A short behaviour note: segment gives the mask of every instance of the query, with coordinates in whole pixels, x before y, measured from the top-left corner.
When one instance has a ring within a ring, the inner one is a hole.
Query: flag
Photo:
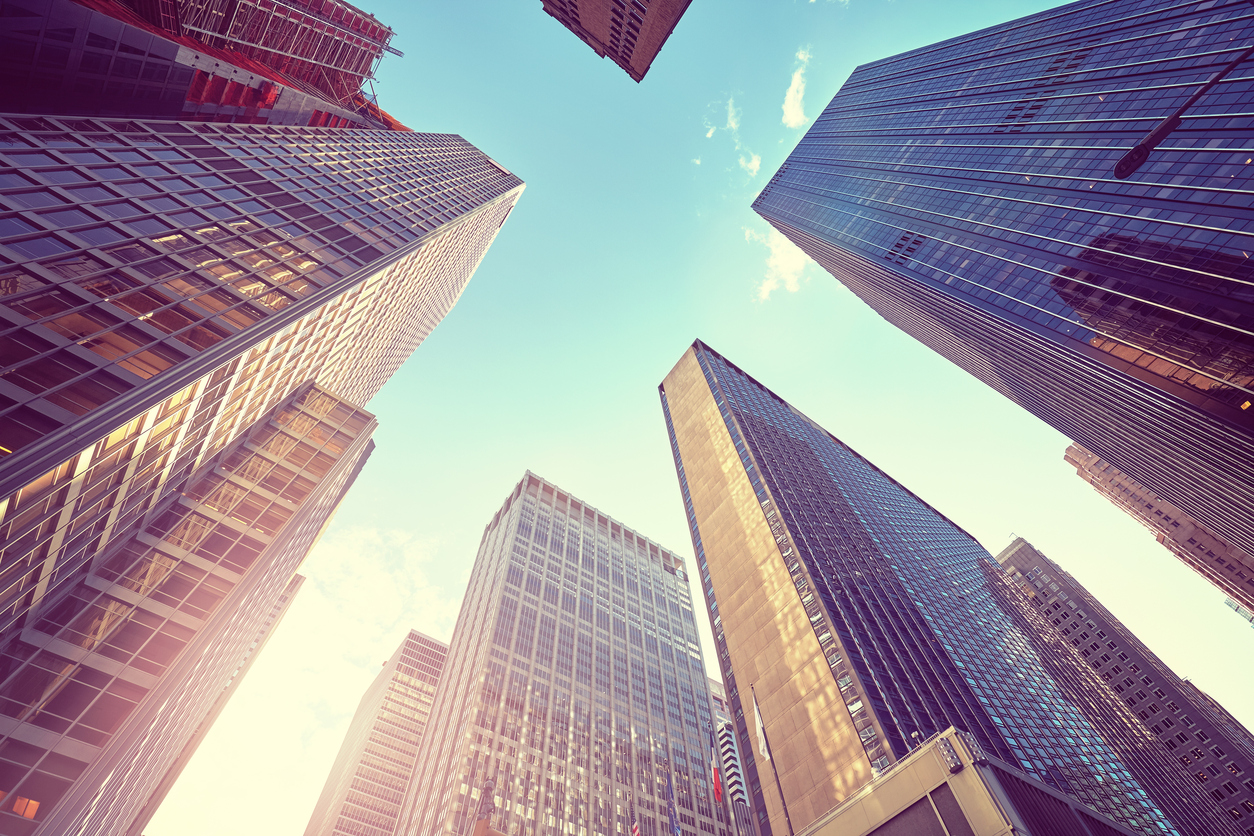
[[[715,739],[712,733],[712,730],[708,730],[711,753],[711,763],[710,763],[714,796],[715,803],[721,803],[723,798],[723,789],[721,780],[719,763],[715,743]]]
[[[637,821],[634,806],[634,799],[630,806],[630,832],[631,836],[640,836],[640,830]]]
[[[764,728],[764,724],[756,698],[756,693],[753,691],[753,703],[756,726],[759,753],[763,760],[770,761],[771,757]]]
[[[679,823],[677,811],[674,797],[672,779],[669,770],[667,778],[668,782],[667,790],[668,796],[668,812],[670,832],[673,836],[682,836],[682,832]]]

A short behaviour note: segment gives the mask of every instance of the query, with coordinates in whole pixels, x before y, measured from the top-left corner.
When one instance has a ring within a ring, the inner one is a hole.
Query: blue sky
[[[381,105],[416,130],[459,133],[526,181],[526,191],[456,308],[375,400],[378,450],[302,572],[310,578],[281,627],[146,832],[150,836],[302,833],[358,699],[410,627],[448,640],[483,527],[527,468],[682,554],[692,554],[655,388],[693,339],[700,337],[977,537],[993,553],[1022,535],[1077,577],[1168,663],[1253,725],[1254,702],[1243,667],[1229,663],[1254,653],[1254,630],[1222,605],[1222,595],[1172,558],[1147,532],[1091,490],[1061,460],[1067,439],[890,326],[757,218],[749,204],[856,65],[1057,5],[1046,2],[898,0],[696,0],[639,86],[542,12],[538,0],[362,3],[398,33],[394,44],[407,55],[383,60],[376,86]]]

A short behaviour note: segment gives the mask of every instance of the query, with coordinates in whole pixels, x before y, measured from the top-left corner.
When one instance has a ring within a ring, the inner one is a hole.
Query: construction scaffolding
[[[143,5],[155,10],[160,8],[163,24],[168,25],[171,17],[177,17],[178,34],[185,34],[211,46],[232,49],[311,86],[334,102],[347,107],[371,77],[383,53],[402,54],[388,45],[395,32],[368,13],[340,0],[146,0]]]

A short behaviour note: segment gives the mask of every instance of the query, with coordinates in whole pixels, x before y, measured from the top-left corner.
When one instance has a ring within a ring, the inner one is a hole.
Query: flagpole
[[[753,684],[751,682],[751,693],[753,698],[758,731],[762,738],[762,742],[766,745],[766,756],[771,765],[783,809],[789,836],[794,836],[794,833],[782,787],[775,764],[775,759],[770,750],[769,740],[766,733],[765,724],[762,720]]]

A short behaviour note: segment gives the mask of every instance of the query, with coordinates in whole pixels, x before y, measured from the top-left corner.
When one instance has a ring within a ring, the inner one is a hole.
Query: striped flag
[[[640,831],[634,807],[634,798],[630,805],[630,830],[631,836],[640,836]]]
[[[711,760],[710,764],[715,803],[721,803],[723,798],[723,790],[719,763],[715,741],[712,730],[707,729],[709,737],[711,756]]]
[[[753,691],[753,704],[758,742],[759,753],[763,760],[770,761],[771,757],[762,718],[756,697],[756,693]]]

